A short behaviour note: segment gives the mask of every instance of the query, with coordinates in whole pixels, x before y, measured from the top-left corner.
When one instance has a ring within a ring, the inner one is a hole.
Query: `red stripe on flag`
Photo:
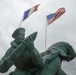
[[[65,8],[59,8],[56,13],[56,16],[54,20],[55,20],[65,13]]]
[[[54,20],[54,18],[53,18],[48,21],[48,25],[50,25]]]
[[[37,4],[39,5],[34,6],[34,11],[37,11],[38,10],[38,6],[41,4]]]

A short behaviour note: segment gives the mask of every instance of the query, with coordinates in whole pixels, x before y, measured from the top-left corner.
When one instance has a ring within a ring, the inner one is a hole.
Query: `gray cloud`
[[[35,41],[35,45],[40,52],[44,51],[45,49],[45,25],[47,25],[46,22],[46,15],[47,15],[54,12],[59,8],[61,7],[65,7],[66,11],[66,13],[54,22],[49,26],[47,28],[47,48],[54,43],[60,41],[64,41],[69,42],[74,48],[76,52],[76,38],[75,40],[76,36],[76,16],[75,18],[76,11],[75,9],[76,5],[75,3],[76,1],[74,0],[67,1],[61,0],[56,1],[56,0],[49,1],[45,0],[47,1],[41,0],[29,0],[31,1],[27,0],[3,0],[1,1],[0,2],[0,37],[1,35],[0,40],[0,59],[3,56],[6,51],[10,46],[10,42],[14,39],[11,36],[14,30],[19,27],[20,22],[24,11],[33,6],[40,3],[41,5],[39,6],[39,10],[30,16],[27,20],[22,23],[22,27],[26,28],[26,36],[27,36],[33,32],[38,31],[38,35]],[[76,65],[76,59],[74,59],[74,60],[70,62],[66,62],[62,63],[62,67],[65,72],[69,75],[75,75],[76,73],[76,68],[75,63]],[[7,73],[3,74],[0,73],[0,75],[8,75],[9,72],[13,70],[14,67],[12,67]]]

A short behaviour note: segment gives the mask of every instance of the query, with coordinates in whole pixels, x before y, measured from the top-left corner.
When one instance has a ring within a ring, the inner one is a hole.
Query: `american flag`
[[[49,26],[53,21],[54,21],[60,17],[60,16],[64,14],[66,10],[64,9],[66,8],[59,8],[56,12],[51,14],[47,15],[47,21]]]
[[[29,17],[32,13],[38,10],[38,6],[41,4],[38,4],[33,7],[25,11],[23,16],[23,20],[21,21],[23,21]]]

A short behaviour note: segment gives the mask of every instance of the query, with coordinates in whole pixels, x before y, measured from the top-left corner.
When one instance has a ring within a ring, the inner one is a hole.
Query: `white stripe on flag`
[[[28,12],[28,17],[34,12],[34,8],[31,8],[29,14]]]

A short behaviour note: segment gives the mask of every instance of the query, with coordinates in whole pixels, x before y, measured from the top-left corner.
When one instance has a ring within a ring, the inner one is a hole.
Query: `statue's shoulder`
[[[53,44],[46,50],[50,50],[54,48],[63,47],[68,47],[66,46],[70,47],[71,45],[69,43],[65,42],[57,42]]]
[[[16,48],[17,46],[17,45],[14,40],[10,43],[12,48]]]
[[[13,51],[15,49],[11,46],[11,47],[7,49],[9,50],[7,50],[2,58],[2,60],[9,56]]]
[[[13,52],[13,51],[16,47],[15,42],[13,41],[9,44],[11,44],[10,49],[9,47],[5,54],[7,56]]]

